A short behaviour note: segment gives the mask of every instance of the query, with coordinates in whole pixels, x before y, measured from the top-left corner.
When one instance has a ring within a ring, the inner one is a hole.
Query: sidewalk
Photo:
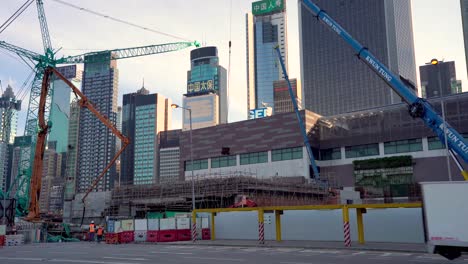
[[[374,251],[384,251],[403,252],[426,253],[426,249],[425,244],[413,243],[390,243],[370,242],[362,245],[357,242],[353,242],[351,247],[345,247],[344,242],[336,241],[284,241],[280,242],[274,241],[265,241],[265,245],[261,245],[255,240],[199,240],[194,244],[196,245],[217,246],[257,247],[271,247],[294,248],[323,249],[355,250]],[[186,245],[194,245],[193,242],[183,241],[185,242],[173,242],[167,244]]]

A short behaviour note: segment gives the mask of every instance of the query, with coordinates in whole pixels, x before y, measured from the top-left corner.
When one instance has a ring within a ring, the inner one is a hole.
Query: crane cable
[[[21,15],[34,1],[35,0],[27,0],[21,7],[0,26],[0,34],[5,30]]]
[[[229,114],[229,94],[231,79],[231,54],[232,40],[231,42],[232,36],[232,0],[230,0],[230,8],[229,13],[230,11],[229,20],[229,49],[228,68],[228,75],[227,94],[227,111]],[[228,121],[227,119],[226,122]]]
[[[149,28],[144,26],[138,25],[134,23],[117,18],[112,17],[108,15],[91,10],[86,8],[80,7],[76,5],[60,0],[51,0],[53,1],[81,11],[89,13],[98,16],[117,22],[130,26],[141,29],[147,31],[177,39],[185,41],[190,41],[192,40],[175,35],[167,33],[154,29]]]

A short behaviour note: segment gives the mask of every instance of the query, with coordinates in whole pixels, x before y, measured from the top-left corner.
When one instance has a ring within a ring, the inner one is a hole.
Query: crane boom
[[[417,96],[411,89],[407,87],[401,79],[393,73],[382,63],[364,46],[355,39],[339,24],[324,11],[310,0],[302,0],[306,7],[310,9],[313,14],[334,32],[353,48],[359,58],[367,65],[395,91],[409,106],[409,113],[414,118],[418,117],[422,119],[426,125],[434,131],[441,141],[445,144],[445,135],[447,138],[450,150],[455,152],[468,164],[468,142],[453,128],[446,122],[441,117],[426,100]],[[459,163],[455,155],[452,155],[466,180],[468,180],[468,172],[464,170]]]
[[[23,57],[36,61],[40,61],[42,58],[44,56],[37,53],[14,45],[6,42],[4,41],[0,41],[0,48],[7,50],[20,56]]]
[[[51,41],[47,22],[43,5],[43,0],[36,0],[38,15],[40,25],[42,36],[44,52],[46,54],[52,52],[53,50]]]
[[[66,57],[58,60],[58,64],[66,64],[85,63],[89,63],[96,62],[93,60],[99,59],[94,56],[90,56],[106,52],[107,53],[112,53],[112,59],[123,59],[144,56],[157,54],[170,52],[179,50],[187,48],[193,46],[198,47],[201,45],[196,41],[193,42],[180,42],[161,44],[144,46],[128,48],[109,50],[96,52],[93,52],[75,56]]]

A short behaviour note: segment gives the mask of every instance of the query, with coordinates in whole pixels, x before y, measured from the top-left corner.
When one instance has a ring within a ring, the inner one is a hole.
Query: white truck
[[[423,211],[425,234],[426,243],[429,253],[439,254],[451,260],[455,259],[461,256],[462,252],[468,252],[468,182],[460,182],[427,182],[421,183],[423,199]]]

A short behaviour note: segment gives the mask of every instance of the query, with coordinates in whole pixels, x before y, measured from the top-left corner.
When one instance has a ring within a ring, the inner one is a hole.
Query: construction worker
[[[91,242],[94,241],[94,237],[96,229],[96,227],[93,220],[92,222],[91,220],[91,224],[89,226],[89,239]]]
[[[97,233],[97,239],[98,243],[100,243],[102,239],[104,231],[102,226],[98,226]]]

